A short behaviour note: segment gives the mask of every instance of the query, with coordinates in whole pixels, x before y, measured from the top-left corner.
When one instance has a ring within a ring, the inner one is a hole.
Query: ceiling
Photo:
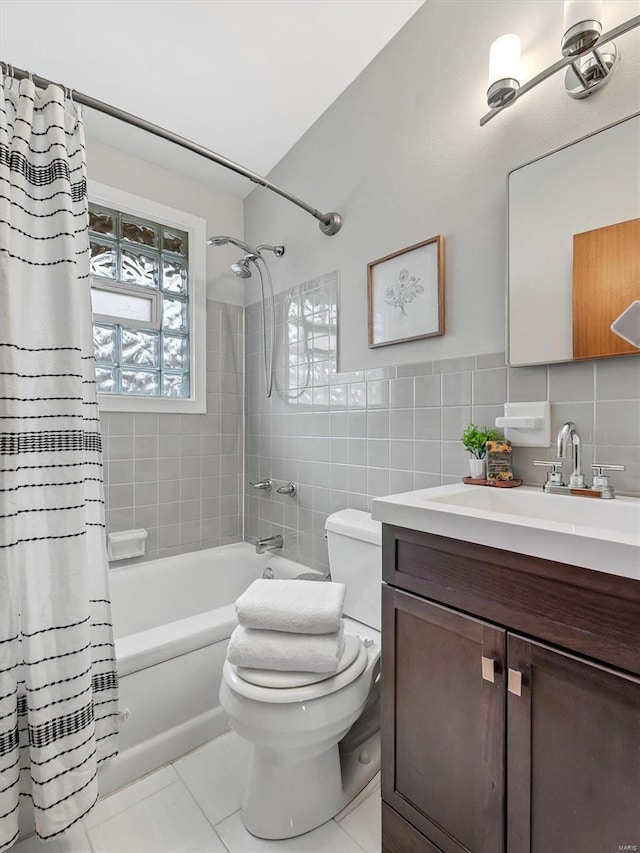
[[[142,117],[201,144],[265,176],[283,156],[421,6],[424,0],[162,0],[0,0],[0,58]],[[242,198],[255,187],[251,182],[182,149],[93,111],[85,110],[87,135]]]

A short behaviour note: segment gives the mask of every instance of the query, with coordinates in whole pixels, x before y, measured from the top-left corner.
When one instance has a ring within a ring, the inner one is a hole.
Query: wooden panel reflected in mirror
[[[573,235],[573,359],[579,359],[636,353],[640,352],[640,322],[638,322],[637,346],[611,328],[615,321],[640,298],[640,218]]]

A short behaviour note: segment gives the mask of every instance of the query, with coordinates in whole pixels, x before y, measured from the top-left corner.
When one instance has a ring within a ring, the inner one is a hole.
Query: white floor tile
[[[340,812],[335,816],[334,820],[340,822],[352,811],[356,808],[368,798],[374,794],[379,796],[380,786],[380,772],[378,772],[358,795]]]
[[[174,763],[175,769],[213,826],[214,826],[240,808],[248,768],[251,746],[234,732],[228,732],[213,741]]]
[[[151,773],[120,790],[100,800],[84,820],[87,829],[91,829],[164,788],[177,781],[179,778],[173,767],[169,765]]]
[[[242,822],[239,811],[215,827],[230,853],[363,853],[362,848],[332,820],[307,834],[286,840],[270,841],[256,838],[247,831]]]
[[[18,843],[11,848],[11,853],[91,853],[91,847],[84,828],[82,822],[78,822],[65,833],[46,842],[40,841],[35,835]]]
[[[381,802],[380,797],[377,793],[370,796],[353,809],[341,820],[339,825],[359,844],[366,853],[381,853]]]
[[[178,781],[141,801],[90,830],[89,837],[95,853],[223,853],[224,847],[183,784]]]

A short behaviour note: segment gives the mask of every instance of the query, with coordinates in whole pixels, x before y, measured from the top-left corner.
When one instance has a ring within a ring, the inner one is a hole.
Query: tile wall
[[[207,414],[101,413],[108,532],[142,527],[148,529],[146,560],[242,540],[242,414],[243,386],[243,308],[208,299],[207,304]]]
[[[567,419],[576,423],[583,442],[584,471],[589,472],[592,460],[626,465],[626,472],[611,475],[617,491],[640,495],[640,361],[637,356],[534,367],[510,368],[505,365],[504,352],[343,373],[336,371],[337,273],[333,273],[276,296],[277,350],[275,392],[269,401],[262,392],[261,319],[259,304],[246,308],[246,439],[245,532],[247,538],[282,533],[285,543],[284,554],[309,566],[324,569],[328,564],[324,525],[328,513],[344,508],[369,509],[373,497],[455,482],[468,472],[467,455],[458,439],[469,420],[491,426],[507,401],[552,401],[552,436]],[[528,484],[542,484],[546,470],[532,465],[534,459],[555,458],[554,448],[514,448],[514,470]],[[279,486],[290,479],[299,486],[295,498],[255,491],[247,482],[267,476],[277,479]]]

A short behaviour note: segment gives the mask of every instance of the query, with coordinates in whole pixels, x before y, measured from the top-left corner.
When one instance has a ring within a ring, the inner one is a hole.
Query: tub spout
[[[256,553],[261,554],[270,551],[282,549],[283,545],[283,537],[280,535],[276,535],[269,537],[256,539]]]

